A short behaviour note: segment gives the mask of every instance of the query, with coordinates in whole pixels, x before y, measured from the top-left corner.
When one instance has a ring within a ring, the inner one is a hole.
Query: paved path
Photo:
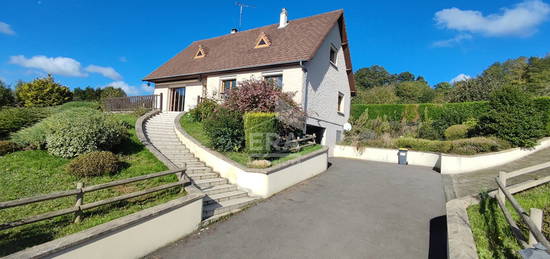
[[[512,171],[550,161],[550,148],[547,148],[534,153],[521,159],[515,161],[504,165],[478,171],[469,173],[454,175],[450,175],[450,180],[445,181],[449,184],[452,184],[452,188],[447,188],[448,192],[451,190],[455,192],[450,195],[448,193],[448,199],[451,199],[479,193],[483,191],[487,191],[496,189],[495,177],[498,176],[499,171],[511,172]],[[550,168],[536,172],[524,175],[513,178],[508,181],[508,184],[513,184],[523,182],[538,177],[550,175]]]
[[[446,258],[446,233],[440,226],[445,226],[444,213],[444,197],[440,174],[432,171],[428,168],[343,159],[332,159],[332,165],[327,172],[288,189],[225,221],[210,225],[207,229],[174,243],[151,254],[149,258],[409,258]]]

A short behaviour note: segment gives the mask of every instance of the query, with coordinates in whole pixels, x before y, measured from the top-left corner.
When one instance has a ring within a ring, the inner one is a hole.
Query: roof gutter
[[[163,80],[167,80],[179,77],[197,76],[203,74],[219,73],[245,69],[260,68],[264,67],[281,65],[290,64],[302,64],[300,63],[308,60],[295,60],[293,61],[289,61],[272,63],[268,64],[256,65],[246,66],[228,69],[216,70],[201,72],[175,75],[163,77],[149,78],[145,78],[141,81],[144,81],[156,83],[156,81]]]

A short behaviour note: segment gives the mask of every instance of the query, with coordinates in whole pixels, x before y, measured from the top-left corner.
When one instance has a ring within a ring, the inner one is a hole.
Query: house
[[[281,10],[279,23],[245,31],[232,30],[226,35],[194,42],[174,57],[147,76],[144,80],[155,84],[154,94],[160,96],[161,100],[160,104],[162,111],[187,111],[196,106],[201,97],[218,97],[227,90],[238,86],[238,82],[253,78],[274,80],[284,91],[295,92],[295,101],[301,104],[307,116],[307,133],[316,133],[319,143],[332,147],[343,136],[343,125],[349,120],[351,96],[355,94],[355,84],[352,71],[351,59],[344,20],[343,9],[295,20],[288,20],[286,8]]]

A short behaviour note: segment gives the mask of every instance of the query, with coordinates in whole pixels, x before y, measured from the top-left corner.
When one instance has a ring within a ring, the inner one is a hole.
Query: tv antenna
[[[253,8],[256,6],[249,5],[239,2],[235,2],[236,7],[237,6],[239,6],[240,10],[239,17],[239,27],[238,25],[239,30],[240,30],[242,26],[242,22],[243,12],[244,8],[249,8],[247,7]]]

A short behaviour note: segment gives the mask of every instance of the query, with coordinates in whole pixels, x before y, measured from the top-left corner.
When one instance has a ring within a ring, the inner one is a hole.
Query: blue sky
[[[125,88],[132,95],[147,94],[150,90],[140,81],[143,77],[194,41],[225,34],[238,25],[239,11],[233,0],[190,1],[174,1],[36,0],[3,0],[0,15],[0,78],[12,85],[19,79],[29,80],[52,72],[57,80],[71,88],[88,86],[97,87],[113,85]],[[539,0],[519,1],[444,1],[284,1],[242,0],[255,8],[245,8],[242,30],[277,23],[280,9],[287,7],[290,20],[344,8],[354,70],[375,64],[382,65],[393,73],[407,71],[424,76],[430,84],[451,80],[460,74],[475,76],[492,63],[520,56],[544,56],[550,53],[550,3]]]

